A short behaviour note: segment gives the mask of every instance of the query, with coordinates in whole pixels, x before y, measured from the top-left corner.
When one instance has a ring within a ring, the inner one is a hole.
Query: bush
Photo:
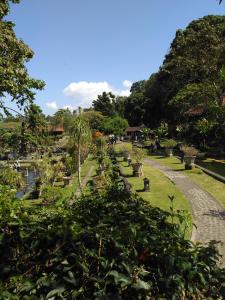
[[[12,212],[7,213],[7,219],[0,216],[0,234],[1,238],[0,249],[0,299],[88,299],[124,299],[131,300],[144,299],[225,299],[225,270],[217,267],[218,254],[212,242],[208,247],[196,246],[189,241],[184,239],[184,234],[176,224],[167,222],[177,216],[182,221],[182,216],[173,211],[169,213],[150,206],[136,196],[128,194],[124,189],[123,184],[118,181],[105,193],[85,197],[78,201],[73,206],[50,209],[37,208],[30,211],[26,217],[21,216],[23,209],[11,207]],[[20,216],[18,220],[15,216]]]
[[[195,148],[190,146],[184,145],[181,147],[181,151],[183,151],[184,155],[187,156],[195,156],[200,152]]]
[[[162,146],[164,146],[166,148],[174,148],[177,144],[177,142],[175,140],[171,139],[167,139],[162,142]]]
[[[64,191],[63,190],[61,187],[51,186],[45,186],[42,192],[41,198],[43,199],[43,203],[47,204],[54,203],[57,201],[58,201],[63,198]]]

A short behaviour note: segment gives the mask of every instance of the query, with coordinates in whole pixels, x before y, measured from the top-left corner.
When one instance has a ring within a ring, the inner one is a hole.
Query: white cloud
[[[132,82],[128,80],[124,80],[123,82],[123,86],[126,88],[131,88],[132,84]]]
[[[51,101],[53,102],[48,102],[47,101],[46,106],[51,109],[56,110],[58,109],[58,106],[55,101]]]
[[[71,105],[66,105],[61,108],[65,109],[69,109],[71,111],[75,110],[77,108]]]
[[[124,81],[123,82],[123,86],[127,89],[121,90],[117,90],[112,87],[109,83],[105,81],[101,82],[85,82],[87,81],[74,82],[70,83],[63,91],[65,95],[69,97],[74,99],[76,101],[74,105],[73,104],[68,105],[68,106],[73,108],[74,109],[79,106],[84,107],[89,107],[92,105],[92,101],[96,99],[98,95],[100,95],[104,92],[108,93],[111,92],[116,95],[123,96],[129,96],[130,94],[130,87],[132,84],[130,81],[126,80]]]
[[[127,98],[130,94],[130,90],[128,88],[127,90],[123,90],[119,92],[121,93],[118,95],[125,97],[126,96]]]

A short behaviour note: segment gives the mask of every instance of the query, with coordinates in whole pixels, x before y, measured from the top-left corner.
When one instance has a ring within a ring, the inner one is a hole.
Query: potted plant
[[[122,148],[122,152],[124,159],[124,161],[128,161],[131,157],[129,156],[131,156],[130,151],[130,149],[125,145],[124,144]]]
[[[191,146],[190,146],[185,145],[181,147],[181,151],[182,150],[184,154],[183,158],[185,165],[185,169],[189,170],[194,168],[195,166],[195,161],[196,155],[197,155],[199,151],[195,148]]]
[[[171,139],[167,139],[165,140],[164,140],[162,144],[165,148],[165,153],[167,157],[172,157],[173,155],[173,149],[177,144],[177,142],[175,140]]]
[[[144,176],[143,175],[143,166],[142,161],[144,157],[144,155],[143,150],[142,150],[138,148],[134,148],[132,152],[132,157],[134,158],[135,162],[136,163],[131,164],[131,165],[133,169],[133,176],[138,177]]]

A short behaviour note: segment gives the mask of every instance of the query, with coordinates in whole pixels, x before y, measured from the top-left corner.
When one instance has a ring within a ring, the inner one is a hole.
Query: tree
[[[99,111],[100,112],[105,116],[111,116],[115,115],[116,111],[115,104],[116,98],[117,97],[110,92],[109,93],[103,92],[103,94],[98,96],[96,100],[93,101],[93,107],[95,111]]]
[[[103,123],[105,118],[101,112],[92,110],[89,110],[82,113],[83,118],[88,122],[91,129],[92,130],[96,131],[97,130],[101,130],[102,128],[102,123]]]
[[[70,110],[68,109],[59,109],[53,116],[51,119],[51,123],[55,126],[63,126],[66,132],[67,131],[68,131],[71,124],[72,120],[74,117]]]
[[[8,166],[7,166],[3,168],[0,168],[0,185],[6,185],[13,189],[21,188],[24,184],[24,181],[22,176],[21,173],[18,172],[12,169]]]
[[[144,123],[145,115],[145,107],[147,100],[144,94],[140,92],[134,92],[128,97],[127,97],[125,101],[124,116],[128,121],[131,126],[136,126],[141,125]]]
[[[131,87],[130,92],[133,93],[144,93],[145,91],[145,86],[146,82],[145,80],[141,80],[141,81],[134,82]]]
[[[25,105],[29,105],[34,100],[35,94],[34,89],[43,89],[44,85],[43,81],[33,79],[29,75],[25,65],[33,56],[33,51],[21,40],[17,39],[13,29],[14,25],[12,22],[6,21],[5,22],[4,18],[9,12],[9,0],[2,0],[0,4],[0,108],[2,112],[9,113],[9,111],[4,102],[4,97],[10,97],[12,101],[14,101],[20,109]],[[19,0],[11,0],[12,3],[19,3]]]
[[[149,100],[149,105],[146,105],[148,117],[150,114],[159,120],[167,120],[168,124],[177,123],[177,108],[167,104],[183,89],[187,86],[201,84],[206,84],[210,83],[216,86],[220,86],[218,74],[222,66],[225,62],[225,38],[224,34],[225,16],[207,16],[194,21],[189,24],[185,30],[178,30],[176,36],[171,45],[170,50],[158,72],[152,75],[146,83],[146,95]]]
[[[79,187],[82,194],[83,190],[81,180],[81,153],[82,147],[86,148],[91,139],[91,133],[90,128],[88,123],[81,114],[74,119],[70,128],[70,134],[72,147],[73,151],[73,155],[75,155],[77,159],[77,165],[78,179]]]
[[[113,134],[117,136],[120,136],[124,134],[129,125],[126,119],[122,118],[119,116],[113,116],[115,117],[107,118],[105,121],[103,125],[103,129],[106,134]]]
[[[46,122],[45,117],[41,109],[38,105],[34,104],[32,104],[27,108],[25,110],[25,122],[27,130],[31,131],[34,134],[39,134],[44,130],[46,126]]]

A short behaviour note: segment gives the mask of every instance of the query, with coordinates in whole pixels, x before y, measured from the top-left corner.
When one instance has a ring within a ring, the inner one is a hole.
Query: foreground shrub
[[[207,247],[196,246],[184,238],[183,234],[178,225],[169,223],[168,219],[174,218],[174,212],[170,213],[149,206],[142,200],[125,192],[122,183],[117,182],[109,191],[84,198],[70,207],[46,208],[39,208],[24,217],[21,213],[22,207],[14,208],[14,215],[20,215],[18,222],[9,212],[5,218],[0,218],[1,223],[0,230],[0,299],[100,299],[125,299],[129,300],[144,299],[217,299],[225,297],[225,270],[219,269],[216,264],[219,255],[212,244]]]

